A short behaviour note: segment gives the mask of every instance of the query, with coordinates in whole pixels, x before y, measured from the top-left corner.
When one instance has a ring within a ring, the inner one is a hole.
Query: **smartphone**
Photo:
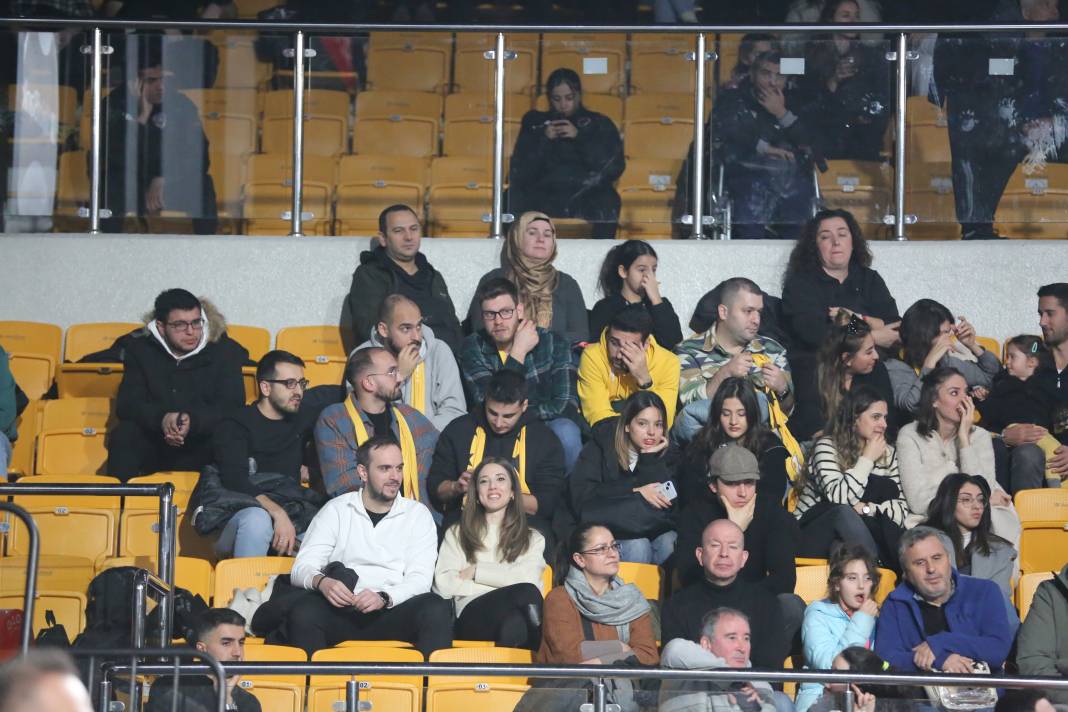
[[[677,498],[677,494],[675,486],[671,480],[667,480],[659,485],[658,492],[669,501],[673,501]]]

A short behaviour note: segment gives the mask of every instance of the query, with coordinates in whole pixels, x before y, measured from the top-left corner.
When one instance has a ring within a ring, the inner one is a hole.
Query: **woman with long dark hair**
[[[948,474],[941,482],[926,514],[928,518],[923,523],[946,533],[953,545],[955,566],[960,573],[994,581],[1001,589],[1007,603],[1011,602],[1013,590],[1012,580],[1016,569],[1017,552],[1010,543],[992,532],[990,500],[991,494],[990,486],[982,476],[959,473]]]
[[[897,568],[897,545],[909,514],[908,506],[902,493],[895,448],[887,440],[887,404],[884,397],[867,387],[859,387],[852,390],[841,402],[827,434],[816,442],[806,468],[794,486],[800,493],[794,514],[800,522],[802,534],[801,556],[825,557],[836,541],[859,543],[890,568]]]
[[[900,410],[913,414],[918,406],[923,376],[938,366],[951,366],[962,373],[970,389],[989,388],[1001,367],[998,357],[977,343],[975,328],[963,317],[958,321],[945,306],[932,299],[920,299],[907,309],[902,317],[900,331],[902,346],[901,358],[888,358],[886,364],[893,389],[895,403]]]
[[[611,530],[602,524],[587,522],[578,525],[571,533],[556,568],[557,585],[546,596],[541,644],[533,661],[542,664],[610,664],[618,662],[655,666],[660,661],[652,625],[651,607],[639,589],[619,579],[620,547]],[[613,650],[602,644],[594,656],[587,642],[616,642]]]
[[[652,391],[639,391],[625,400],[620,417],[600,422],[594,429],[593,437],[584,447],[570,475],[570,491],[573,510],[580,522],[595,521],[604,522],[619,533],[622,561],[661,564],[672,554],[676,538],[674,498],[666,491],[665,485],[673,476],[675,458],[667,437],[667,415],[663,400]]]
[[[1017,547],[1022,526],[1011,499],[996,479],[992,438],[988,431],[974,424],[975,408],[964,377],[955,368],[938,367],[924,377],[915,421],[903,427],[897,438],[902,488],[911,512],[906,526],[913,527],[921,521],[934,499],[943,479],[952,473],[963,472],[980,476],[987,482],[991,491],[988,502],[991,507],[992,531]]]
[[[660,286],[657,276],[658,256],[650,244],[641,240],[625,240],[609,250],[602,265],[597,286],[605,296],[595,304],[590,315],[590,341],[595,342],[599,340],[604,329],[615,314],[630,304],[641,304],[649,314],[653,322],[652,334],[659,345],[672,350],[683,338],[679,319],[670,302],[660,294]]]
[[[540,533],[528,526],[518,493],[520,489],[518,472],[510,461],[500,457],[486,457],[472,475],[473,492],[469,492],[463,505],[461,520],[447,530],[439,553],[434,576],[434,591],[445,598],[454,600],[458,618],[455,629],[456,638],[494,641],[497,646],[537,649],[540,636],[544,539]]]

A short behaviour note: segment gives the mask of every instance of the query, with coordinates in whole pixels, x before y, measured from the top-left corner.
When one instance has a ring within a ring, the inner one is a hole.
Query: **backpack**
[[[74,639],[73,648],[125,648],[131,646],[132,616],[132,602],[135,574],[142,569],[132,566],[123,566],[105,570],[94,577],[88,586],[85,622],[85,630]]]

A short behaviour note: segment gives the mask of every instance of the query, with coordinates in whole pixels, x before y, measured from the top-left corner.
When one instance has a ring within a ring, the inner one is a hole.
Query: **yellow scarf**
[[[786,460],[786,471],[791,483],[795,482],[804,467],[804,454],[801,447],[788,428],[787,423],[787,417],[782,408],[777,394],[765,382],[763,389],[768,399],[769,415],[769,424],[771,428],[780,438],[789,455]],[[772,363],[770,357],[763,353],[752,353],[753,363],[760,368],[767,364]],[[791,487],[788,496],[787,509],[792,512],[795,507],[798,495],[796,488]]]
[[[424,415],[427,415],[426,410],[426,391],[425,362],[421,361],[412,373],[410,377],[410,406]]]
[[[525,494],[531,494],[525,479],[526,451],[526,426],[521,429],[511,456],[518,461],[518,473],[521,492]],[[467,470],[472,473],[483,460],[486,441],[486,431],[480,426],[476,426],[475,434],[472,440],[470,448],[470,457]]]
[[[417,453],[413,437],[410,429],[398,408],[394,407],[393,414],[397,423],[403,462],[403,495],[416,501],[420,500]],[[369,439],[367,430],[360,415],[352,401],[352,396],[345,399],[345,407],[348,414],[353,423],[357,445],[361,445]]]

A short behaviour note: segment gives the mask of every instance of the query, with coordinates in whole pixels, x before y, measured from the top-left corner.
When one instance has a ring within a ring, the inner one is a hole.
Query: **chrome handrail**
[[[37,588],[36,583],[39,560],[39,531],[31,515],[18,504],[0,501],[0,511],[7,512],[20,518],[27,529],[29,542],[24,588],[23,616],[20,639],[20,654],[25,655],[28,651],[31,643],[36,592]]]

